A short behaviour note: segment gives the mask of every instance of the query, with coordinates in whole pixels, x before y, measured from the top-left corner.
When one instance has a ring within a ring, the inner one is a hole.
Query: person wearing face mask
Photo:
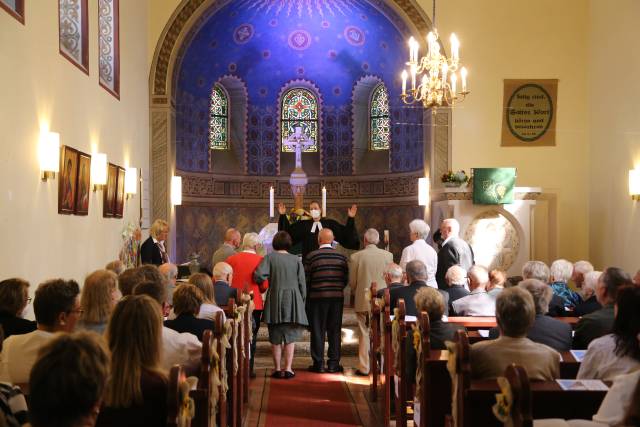
[[[335,241],[339,242],[342,246],[348,249],[359,249],[359,240],[355,224],[355,216],[357,211],[357,207],[354,203],[347,211],[348,215],[347,223],[343,225],[332,219],[322,217],[319,203],[313,200],[310,204],[310,215],[312,219],[302,220],[291,224],[286,215],[286,207],[283,203],[279,203],[278,208],[279,215],[278,231],[287,231],[291,237],[294,246],[299,243],[302,243],[302,252],[303,260],[311,252],[318,249],[318,233],[324,228],[328,228],[332,230],[334,235]]]

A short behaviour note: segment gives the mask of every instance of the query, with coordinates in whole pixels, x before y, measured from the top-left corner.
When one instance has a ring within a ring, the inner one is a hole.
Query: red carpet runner
[[[286,380],[282,379],[270,379],[269,393],[266,414],[265,427],[288,426],[307,426],[311,427],[328,426],[354,426],[359,424],[353,410],[352,402],[344,384],[342,375],[312,373],[302,370],[297,370],[295,378]]]

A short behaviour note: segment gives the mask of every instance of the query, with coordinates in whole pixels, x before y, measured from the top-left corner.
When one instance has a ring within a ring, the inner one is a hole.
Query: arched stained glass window
[[[390,135],[389,97],[387,90],[383,84],[379,84],[374,90],[371,98],[370,111],[370,150],[388,150],[390,147]]]
[[[229,118],[228,113],[229,111],[228,98],[226,93],[220,85],[216,84],[213,89],[211,94],[210,107],[209,130],[209,148],[215,150],[225,150],[229,148]]]
[[[304,152],[318,152],[318,103],[316,98],[312,92],[303,88],[295,88],[286,92],[282,98],[281,131],[281,148],[283,152],[293,152],[293,148],[287,147],[282,143],[292,134],[295,133],[295,128],[300,127],[302,131],[307,137],[313,141],[313,144],[304,150]]]

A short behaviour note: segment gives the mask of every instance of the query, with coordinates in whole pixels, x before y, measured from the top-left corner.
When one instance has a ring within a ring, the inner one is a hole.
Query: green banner
[[[473,203],[490,205],[501,204],[508,204],[513,203],[513,196],[515,184],[516,172],[516,168],[473,168]]]

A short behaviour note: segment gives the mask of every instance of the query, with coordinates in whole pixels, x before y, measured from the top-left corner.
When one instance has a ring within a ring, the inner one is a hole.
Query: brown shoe
[[[367,373],[362,372],[362,371],[358,369],[355,371],[355,375],[358,376],[369,376],[369,374]]]

